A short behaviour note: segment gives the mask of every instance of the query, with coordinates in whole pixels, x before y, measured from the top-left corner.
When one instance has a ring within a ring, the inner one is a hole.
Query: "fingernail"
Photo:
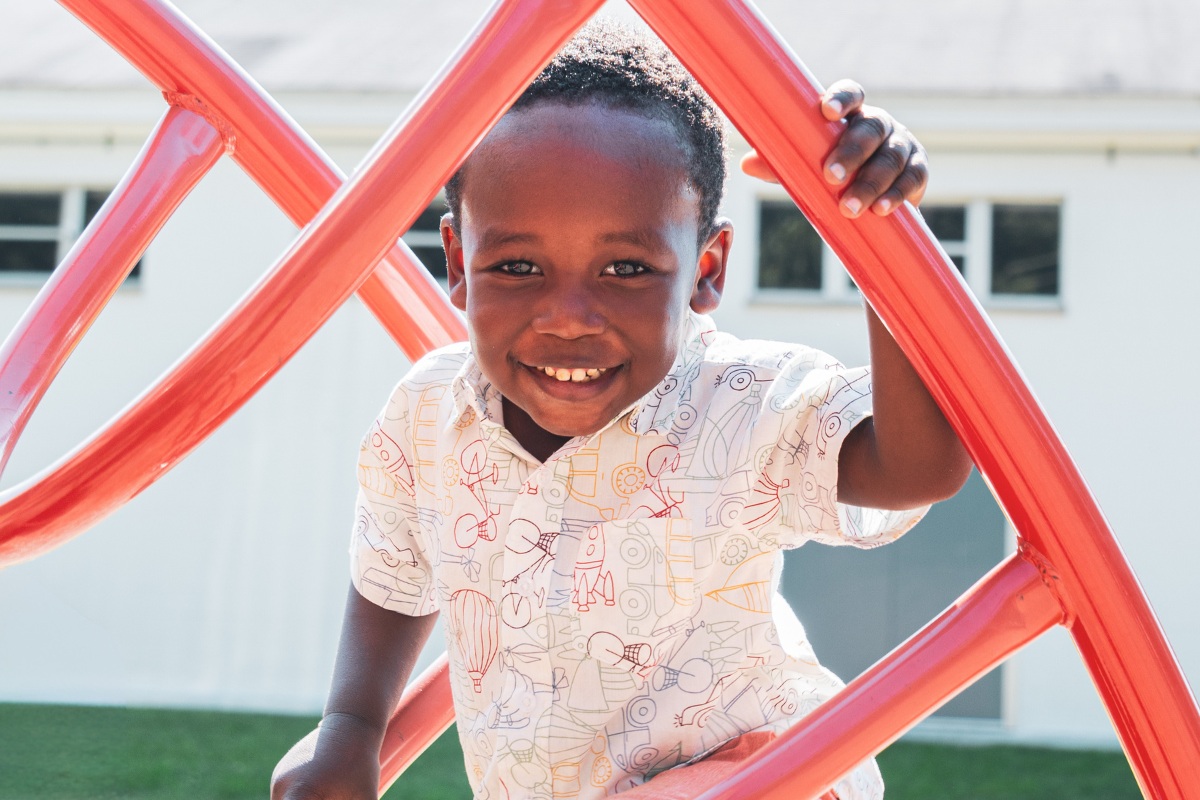
[[[843,107],[840,101],[835,99],[832,99],[827,102],[827,106],[836,113],[839,117],[842,115]]]
[[[856,216],[860,213],[862,206],[861,201],[856,198],[849,198],[843,202],[843,207],[851,213],[851,215]]]
[[[839,184],[840,183],[845,180],[846,174],[845,168],[839,163],[835,163],[829,166],[829,171]]]
[[[888,199],[882,199],[876,202],[874,211],[881,215],[885,215],[892,209],[892,202]]]

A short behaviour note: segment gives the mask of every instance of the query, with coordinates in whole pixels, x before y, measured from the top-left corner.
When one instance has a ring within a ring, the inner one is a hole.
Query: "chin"
[[[553,435],[568,438],[582,437],[591,435],[599,431],[603,426],[603,424],[588,425],[572,424],[568,424],[556,425],[552,423],[546,424],[539,423],[540,427]]]

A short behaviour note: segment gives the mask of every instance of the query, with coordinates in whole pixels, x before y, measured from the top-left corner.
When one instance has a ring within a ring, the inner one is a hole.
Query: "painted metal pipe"
[[[742,772],[699,795],[702,800],[736,800],[747,797],[776,800],[819,797],[867,756],[873,756],[966,687],[1048,629],[1062,622],[1065,615],[1056,595],[1045,585],[1043,572],[1016,553],[994,569],[937,618],[763,750]]]
[[[1148,796],[1182,798],[1198,787],[1200,729],[1195,702],[1112,535],[1064,449],[982,314],[915,214],[905,209],[886,221],[868,217],[852,223],[839,217],[835,200],[816,170],[837,129],[816,113],[817,86],[747,2],[709,0],[631,0],[700,79],[776,171],[785,186],[839,254],[939,400],[1024,537],[1028,553],[1056,583],[1073,619],[1071,628],[1115,722],[1142,786]],[[134,493],[153,479],[154,467],[139,478],[133,469],[102,486],[87,485],[90,501],[73,505],[53,487],[81,468],[112,468],[135,453],[121,450],[118,437],[153,433],[149,424],[167,422],[154,407],[187,396],[188,381],[219,378],[213,367],[237,360],[228,335],[259,333],[273,359],[294,338],[297,315],[278,290],[297,288],[299,268],[317,268],[332,256],[380,257],[388,245],[374,220],[360,240],[340,247],[330,238],[351,234],[349,216],[371,210],[365,203],[381,192],[380,164],[407,166],[399,140],[412,147],[429,145],[432,153],[424,164],[457,164],[508,103],[477,108],[489,88],[512,99],[537,66],[518,79],[513,70],[495,72],[505,48],[493,35],[501,29],[527,49],[530,36],[545,30],[546,19],[524,16],[520,24],[487,26],[520,5],[519,14],[556,11],[560,43],[596,3],[505,3],[493,11],[474,46],[460,56],[457,89],[479,89],[456,121],[470,133],[439,149],[432,140],[451,128],[437,113],[413,114],[408,138],[399,125],[371,158],[370,179],[360,175],[299,242],[217,331],[113,426],[79,450],[51,475],[5,494],[0,511],[0,559],[22,554],[21,540],[44,550],[116,505],[134,482]],[[201,422],[194,441],[169,448],[163,471],[199,441],[274,371],[258,363],[217,384],[224,396],[197,409],[191,423]],[[431,184],[428,169],[401,183],[427,201],[453,167]],[[385,210],[410,222],[425,204],[397,201]],[[245,318],[253,311],[290,330],[277,336]],[[323,308],[316,290],[295,300],[305,314]],[[39,520],[59,525],[48,537],[28,532]],[[318,281],[323,291],[355,280]],[[64,0],[64,5],[100,8],[100,3]],[[130,49],[147,48],[142,32]],[[106,458],[95,451],[107,446],[117,451]],[[169,57],[154,64],[169,73]],[[52,511],[45,499],[62,501]],[[554,46],[538,53],[543,62]],[[117,18],[111,28],[129,27]],[[131,0],[113,0],[111,9]]]
[[[449,676],[448,657],[444,654],[414,681],[409,684],[388,724],[380,749],[380,776],[379,795],[383,794],[400,775],[436,738],[453,724],[455,716]]]
[[[886,219],[867,214],[853,221],[840,216],[835,194],[818,172],[840,129],[818,112],[820,88],[787,46],[747,0],[629,0],[633,6],[688,67],[777,174],[785,188],[840,257],[861,290],[895,336],[966,445],[1030,550],[1055,572],[1071,620],[1070,629],[1107,708],[1145,795],[1176,800],[1200,794],[1200,717],[1195,700],[1143,592],[1077,468],[976,301],[913,209],[905,207]]]
[[[342,187],[282,257],[202,342],[104,429],[39,476],[0,494],[0,565],[30,558],[76,536],[141,491],[181,460],[254,394],[365,280],[461,162],[558,48],[596,9],[603,0],[503,0],[494,5],[471,36],[471,46],[462,48],[386,134],[351,180]],[[110,20],[114,27],[133,27],[139,20]],[[132,37],[132,44],[144,43],[141,35]]]
[[[225,144],[217,129],[200,115],[173,105],[166,111],[128,171],[67,255],[44,285],[0,349],[0,469],[2,473],[23,430],[57,373],[171,214],[222,155]]]
[[[307,224],[345,181],[345,175],[277,103],[217,45],[169,3],[158,0],[59,0],[60,4],[86,24],[170,98],[180,96],[193,98],[225,128],[232,144],[231,156],[298,227]],[[412,361],[437,346],[466,339],[461,319],[407,246],[399,242],[359,288],[359,296]]]

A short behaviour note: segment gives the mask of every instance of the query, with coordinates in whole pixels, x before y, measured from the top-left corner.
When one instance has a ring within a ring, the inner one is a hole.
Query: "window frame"
[[[0,288],[39,288],[43,286],[84,232],[89,221],[86,217],[88,193],[110,194],[115,188],[85,184],[45,185],[12,184],[0,186],[0,195],[17,194],[57,194],[60,200],[58,225],[0,225],[0,242],[27,241],[54,242],[56,246],[54,263],[48,271],[0,271]],[[130,272],[119,288],[138,287],[141,282],[141,269],[136,273]],[[135,265],[144,268],[145,253]]]
[[[439,192],[430,202],[410,227],[399,239],[416,252],[420,248],[429,248],[444,252],[440,229],[440,219],[447,210],[444,194]],[[430,210],[438,210],[439,226],[431,229],[419,229],[415,227]],[[422,260],[422,265],[425,269],[444,289],[448,287],[448,276],[435,274]],[[444,254],[443,256],[442,272],[445,272]]]
[[[1033,195],[1016,197],[996,195],[967,197],[958,196],[928,197],[923,200],[922,207],[961,206],[965,211],[964,240],[939,242],[948,256],[961,256],[964,262],[963,278],[981,305],[998,310],[1045,311],[1060,311],[1064,310],[1065,278],[1063,251],[1066,203],[1064,198]],[[992,293],[992,209],[998,205],[1056,206],[1059,214],[1058,245],[1058,292],[1053,295]],[[766,287],[758,285],[763,231],[756,230],[754,271],[755,281],[751,303],[770,304],[788,303],[830,305],[861,304],[861,296],[837,255],[827,243],[822,242],[821,289]],[[759,210],[764,202],[775,203],[790,199],[786,194],[760,193],[755,196],[755,208]]]

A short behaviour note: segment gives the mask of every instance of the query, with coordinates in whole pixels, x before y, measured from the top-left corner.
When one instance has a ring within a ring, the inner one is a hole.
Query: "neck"
[[[545,462],[556,451],[571,438],[554,434],[542,428],[523,410],[505,398],[502,401],[504,425],[527,451],[541,462]]]

